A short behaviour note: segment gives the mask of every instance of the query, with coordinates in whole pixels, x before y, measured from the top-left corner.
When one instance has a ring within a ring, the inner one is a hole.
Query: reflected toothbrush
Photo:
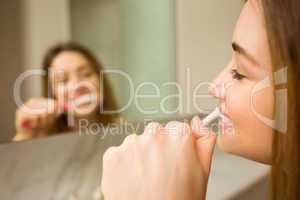
[[[72,104],[78,106],[78,105],[82,105],[88,103],[96,102],[97,98],[96,94],[89,94],[87,95],[83,95],[79,97],[72,101]]]
[[[58,116],[64,113],[69,112],[67,111],[71,109],[71,107],[75,106],[79,106],[88,103],[96,102],[97,98],[96,94],[89,94],[87,95],[82,95],[82,96],[75,99],[69,103],[66,103],[62,102],[58,104],[59,108],[59,113],[56,115]],[[31,128],[32,124],[31,119],[25,118],[21,123],[21,127],[24,128]]]
[[[69,107],[69,104],[67,103],[62,103],[64,102],[58,104],[59,110],[58,114],[56,115],[58,116],[68,111]],[[27,128],[32,128],[32,120],[29,118],[25,118],[21,123],[21,127],[26,129]]]

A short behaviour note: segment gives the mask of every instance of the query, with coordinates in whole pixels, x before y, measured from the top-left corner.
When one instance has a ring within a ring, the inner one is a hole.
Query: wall
[[[1,113],[0,122],[0,143],[11,140],[11,139],[14,134],[14,123],[15,111],[16,107],[13,100],[13,89],[14,81],[17,75],[21,70],[21,62],[20,39],[20,1],[16,0],[12,1],[2,0],[0,8],[0,42],[1,46],[0,55],[0,72],[1,76],[0,83],[1,94],[0,103],[0,109]]]
[[[176,81],[175,48],[175,25],[174,0],[168,0],[163,1],[159,0],[98,0],[71,0],[71,21],[72,39],[88,46],[92,48],[103,62],[106,68],[111,69],[119,69],[126,73],[130,76],[134,86],[135,92],[137,92],[138,86],[145,82],[149,82],[159,87],[160,93],[158,97],[150,98],[136,99],[124,113],[129,120],[141,120],[144,118],[160,118],[170,116],[172,114],[166,114],[161,108],[160,104],[165,97],[174,93],[174,87],[163,87],[164,82]],[[114,76],[111,78],[119,105],[124,106],[130,102],[129,90],[130,85],[127,79]],[[154,87],[149,85],[140,88],[139,95],[151,95],[158,94]],[[174,109],[176,102],[174,98],[164,102],[164,105],[169,109]],[[152,111],[157,110],[157,112],[149,112],[145,113],[139,112],[138,106],[146,111]]]
[[[195,108],[188,109],[187,102],[192,103],[186,100],[190,95],[186,82],[186,68],[190,66],[191,74],[191,87],[200,81],[211,81],[225,65],[230,56],[230,44],[232,31],[241,6],[241,1],[219,1],[215,0],[205,1],[194,0],[184,1],[176,1],[176,15],[173,10],[175,1],[146,1],[128,0],[116,7],[110,2],[119,2],[115,1],[102,0],[101,5],[106,7],[106,13],[101,13],[102,16],[111,16],[115,23],[111,23],[104,18],[94,18],[94,22],[83,17],[82,24],[93,25],[100,23],[114,31],[110,38],[115,38],[112,49],[106,48],[111,45],[108,40],[101,39],[109,36],[112,32],[104,32],[100,29],[90,34],[97,39],[95,43],[89,42],[92,48],[98,50],[108,65],[121,66],[135,77],[134,81],[138,83],[145,80],[153,81],[160,86],[163,82],[177,80],[182,88],[185,107],[181,112],[186,113],[196,112]],[[4,96],[1,100],[1,111],[6,114],[1,117],[0,124],[1,129],[0,142],[10,140],[14,134],[14,120],[16,107],[13,100],[12,91],[13,84],[18,74],[28,69],[40,68],[41,58],[47,48],[57,42],[71,39],[69,0],[35,0],[17,1],[1,1],[0,16],[1,27],[0,31],[1,52],[0,57],[1,69],[1,86]],[[36,77],[25,81],[24,94],[25,100],[31,97],[40,95],[40,79]],[[200,104],[209,110],[216,104],[210,100],[201,100]],[[147,101],[144,105],[153,108],[159,106],[160,99]],[[122,99],[126,99],[126,91],[121,87],[116,89]],[[142,116],[133,110],[131,119],[137,119]],[[173,90],[165,89],[164,95],[170,94]],[[95,7],[93,11],[104,11],[103,8]],[[174,38],[175,24],[176,26],[176,42]],[[177,56],[175,61],[175,48]],[[163,116],[159,112],[157,116]],[[84,30],[80,28],[77,32]],[[102,34],[97,38],[98,33]],[[83,13],[88,11],[83,9]],[[113,14],[108,12],[113,10]],[[174,20],[176,16],[176,24]],[[80,2],[84,1],[74,0]]]
[[[15,134],[15,112],[17,107],[14,100],[13,91],[15,81],[20,74],[26,70],[40,68],[41,59],[47,48],[57,42],[69,39],[68,5],[68,1],[56,0],[13,0],[15,1],[2,0],[0,8],[0,38],[1,50],[0,55],[1,91],[3,95],[1,99],[0,109],[2,114],[0,121],[1,134],[0,135],[0,143],[10,141]],[[24,101],[33,96],[40,96],[40,92],[41,86],[39,77],[33,77],[25,80],[21,88],[22,90],[21,94]]]
[[[32,69],[40,69],[41,67],[42,58],[48,48],[58,42],[61,42],[70,39],[69,16],[69,0],[27,0],[22,2],[22,37],[23,47],[22,51],[23,59],[23,70]],[[26,80],[26,97],[39,96],[41,95],[41,90],[40,79],[37,77]]]
[[[187,1],[177,0],[176,17],[176,35],[176,46],[177,53],[176,57],[177,67],[177,79],[183,90],[183,101],[184,106],[183,113],[193,113],[197,112],[196,106],[193,106],[192,90],[193,91],[199,83],[204,83],[202,88],[200,87],[198,94],[207,94],[207,87],[208,85],[203,82],[211,82],[222,69],[226,66],[231,54],[231,43],[232,33],[242,5],[242,1],[212,0],[191,0]],[[199,108],[204,112],[210,112],[217,103],[213,100],[204,96],[204,97],[195,101]],[[188,67],[190,71],[187,71]]]

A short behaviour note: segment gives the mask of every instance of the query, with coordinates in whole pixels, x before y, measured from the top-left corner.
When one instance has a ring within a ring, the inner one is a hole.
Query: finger
[[[201,120],[198,116],[196,116],[192,119],[191,123],[192,131],[194,135],[195,135],[197,139],[196,144],[198,156],[201,164],[207,177],[208,178],[210,171],[214,149],[216,141],[216,136],[213,132],[209,132],[207,128],[204,127]]]
[[[148,144],[155,141],[157,141],[156,142],[161,139],[160,134],[160,132],[163,130],[163,126],[159,123],[155,122],[150,122],[145,128],[143,133],[140,137],[140,143],[139,143],[142,150],[148,149],[151,145],[152,144]]]
[[[138,137],[136,134],[133,134],[129,135],[126,137],[121,145],[121,147],[123,147],[133,145],[137,143]]]
[[[156,122],[152,122],[148,124],[144,130],[143,135],[141,135],[147,137],[152,136],[158,133],[160,129],[161,130],[163,128],[162,125]]]
[[[103,155],[103,169],[109,169],[113,166],[116,166],[118,161],[119,161],[119,147],[113,146],[107,149]]]
[[[43,127],[47,126],[49,118],[48,115],[48,113],[44,113],[39,115],[38,114],[39,123],[39,127]]]
[[[21,111],[27,115],[35,115],[40,114],[44,112],[46,112],[47,108],[46,106],[47,106],[45,102],[40,100],[41,99],[31,99],[20,107],[20,111]]]
[[[103,193],[106,198],[109,198],[108,194],[110,194],[109,190],[110,186],[106,184],[110,182],[109,180],[114,173],[115,173],[116,169],[119,165],[119,158],[118,160],[119,154],[119,148],[114,146],[113,146],[109,148],[105,151],[105,152],[102,159],[102,172],[101,189]]]
[[[39,115],[40,123],[39,125],[40,127],[51,128],[52,125],[53,127],[56,118],[57,118],[56,114],[52,113],[44,113]]]
[[[18,129],[23,128],[25,129],[30,127],[31,120],[29,119],[27,115],[25,115],[19,108],[16,112],[16,119],[15,124],[17,128]]]
[[[30,129],[34,129],[38,127],[40,123],[40,117],[37,115],[32,115],[28,116],[21,122],[24,127],[21,128]],[[28,124],[25,124],[26,123]],[[24,126],[25,125],[27,126]]]
[[[43,127],[47,128],[47,127],[51,128],[49,126],[53,125],[53,124],[55,120],[59,115],[58,110],[59,112],[58,106],[55,100],[51,99],[47,99],[42,101],[44,105],[46,107],[45,111],[40,113],[37,115],[39,120],[38,119],[39,124],[38,125],[39,127]]]
[[[191,121],[191,128],[194,135],[197,139],[198,139],[202,137],[208,137],[210,133],[210,132],[207,126],[204,125],[202,121],[199,117],[199,116],[195,115]]]
[[[30,127],[30,123],[31,121],[28,116],[28,114],[24,113],[20,107],[16,112],[16,119],[15,124],[17,128],[17,129],[22,128],[28,128]]]
[[[164,129],[165,129],[168,135],[173,136],[181,137],[184,136],[191,136],[191,129],[189,125],[188,124],[176,121],[172,121],[168,123],[167,124]]]
[[[213,155],[214,149],[216,142],[216,136],[215,134],[211,134],[208,138],[201,138],[196,141],[197,150],[200,161],[203,167],[205,173],[207,177],[207,179],[210,173],[211,166]]]
[[[18,130],[21,129],[30,129],[32,125],[32,123],[31,125],[32,121],[31,117],[18,115],[16,121],[16,126]]]
[[[21,141],[28,140],[33,138],[33,135],[31,133],[25,132],[27,133],[21,132],[23,133],[17,133],[12,140],[15,142]]]

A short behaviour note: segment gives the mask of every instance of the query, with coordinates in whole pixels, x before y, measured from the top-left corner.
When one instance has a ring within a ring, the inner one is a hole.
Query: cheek
[[[273,119],[274,105],[274,92],[273,88],[269,87],[267,88],[266,88],[253,94],[253,112],[257,118],[259,118],[261,122],[264,119],[271,120]]]
[[[90,81],[90,82],[93,86],[94,87],[92,92],[95,92],[98,96],[100,93],[100,81],[98,77],[99,76],[92,76],[89,81]]]
[[[100,89],[100,85],[98,76],[96,75],[94,75],[77,82],[70,83],[70,82],[66,85],[66,89],[69,93],[70,95],[76,91],[80,91],[85,93],[89,92],[90,93],[94,93],[98,94]]]
[[[100,86],[101,84],[98,76],[95,75],[95,76],[90,77],[88,81],[93,85],[93,90],[90,92],[94,92],[92,93],[96,94],[97,98],[97,103],[101,105],[103,102],[103,98],[102,100],[103,96],[101,90],[100,92],[101,88]]]
[[[100,81],[98,77],[99,76],[94,75],[96,76],[92,76],[90,80],[91,82],[95,87],[95,88],[99,89],[100,87]]]
[[[240,125],[248,118],[251,108],[250,104],[251,84],[245,84],[237,83],[227,89],[226,94],[225,104],[226,106],[226,113],[231,119],[234,123],[235,127]]]
[[[228,89],[226,95],[226,113],[232,121],[234,125],[235,133],[234,135],[221,135],[218,139],[219,144],[224,151],[242,156],[254,160],[262,162],[268,162],[271,153],[272,129],[261,121],[257,116],[254,111],[264,116],[272,116],[272,102],[270,105],[272,94],[271,90],[265,90],[252,95],[252,90],[255,84],[251,82],[246,82],[244,83],[237,83]],[[251,106],[251,96],[253,95],[253,106]]]
[[[244,128],[250,125],[254,125],[256,127],[265,125],[262,118],[266,118],[267,119],[272,120],[273,112],[273,89],[270,87],[253,93],[253,88],[255,87],[255,83],[250,82],[243,84],[237,84],[228,89],[226,96],[226,103],[227,113],[229,117],[233,120],[238,129],[240,127]]]

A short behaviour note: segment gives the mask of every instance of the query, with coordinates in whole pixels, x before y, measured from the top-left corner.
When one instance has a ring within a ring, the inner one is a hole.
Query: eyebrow
[[[93,71],[92,65],[88,64],[84,64],[79,66],[78,67],[76,71],[80,71],[85,70],[88,68],[89,70],[91,68]]]
[[[239,54],[243,55],[252,62],[258,65],[259,65],[258,61],[257,61],[253,55],[252,55],[245,49],[235,42],[233,42],[232,45],[232,49],[236,52],[241,53]]]

